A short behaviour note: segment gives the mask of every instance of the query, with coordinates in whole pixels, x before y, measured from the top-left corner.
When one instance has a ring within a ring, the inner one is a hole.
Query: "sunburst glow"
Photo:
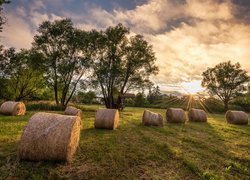
[[[202,88],[201,85],[201,81],[199,80],[192,80],[194,81],[186,82],[181,83],[181,84],[185,91],[186,91],[190,94],[195,94],[199,92],[204,90],[203,86]]]

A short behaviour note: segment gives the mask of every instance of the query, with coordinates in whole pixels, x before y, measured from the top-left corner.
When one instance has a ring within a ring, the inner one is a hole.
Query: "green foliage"
[[[137,99],[126,99],[124,102],[125,106],[136,107],[159,108],[161,109],[176,108],[181,108],[187,111],[192,108],[203,109],[207,112],[214,113],[219,113],[224,112],[224,104],[219,100],[213,97],[205,98],[197,97],[193,97],[188,95],[184,96],[181,98],[174,96],[161,95],[159,99],[153,104],[149,103],[148,99],[144,100],[145,96],[140,93],[139,92]],[[245,107],[241,106],[238,104],[233,103],[228,105],[229,110],[243,110],[247,111],[249,110]],[[134,102],[137,101],[137,103]]]
[[[39,89],[35,95],[35,96],[32,97],[32,100],[48,100],[53,101],[54,99],[53,92],[54,94],[53,90],[49,89],[51,88],[45,87],[40,89]]]
[[[146,98],[145,94],[143,93],[138,93],[135,98],[134,102],[134,106],[139,107],[144,107],[148,105],[149,103]]]
[[[152,104],[159,103],[159,102],[162,98],[162,95],[160,91],[159,86],[156,86],[155,88],[154,86],[152,90],[150,87],[149,91],[149,95],[148,93],[147,99],[151,105]]]
[[[39,34],[34,37],[35,42],[33,44],[34,48],[43,54],[44,58],[44,62],[46,69],[46,79],[48,84],[54,91],[55,100],[58,105],[60,100],[61,106],[66,106],[69,102],[75,92],[78,84],[82,79],[83,75],[86,74],[89,64],[88,58],[86,55],[87,48],[84,40],[88,38],[87,33],[81,30],[74,28],[71,20],[67,19],[57,20],[53,22],[47,21],[43,22],[40,26],[38,30]]]
[[[125,98],[124,101],[124,105],[126,106],[133,107],[135,104],[135,100],[130,98]]]
[[[120,108],[122,101],[121,96],[130,90],[143,88],[147,84],[149,83],[149,75],[157,73],[158,69],[155,65],[156,59],[151,45],[146,42],[141,35],[138,35],[128,38],[129,33],[129,29],[119,24],[117,26],[108,28],[104,31],[94,31],[90,32],[90,40],[89,45],[93,62],[92,64],[93,76],[93,83],[99,86],[102,92],[104,98],[105,104],[107,108]],[[118,98],[115,97],[115,91],[118,92]]]
[[[240,106],[246,111],[250,112],[250,92],[247,93],[242,96],[235,98],[232,102],[232,104]]]
[[[223,102],[218,99],[217,99],[213,97],[210,97],[204,100],[204,104],[208,111],[211,112],[224,112],[224,106]]]
[[[212,95],[217,97],[224,103],[224,107],[226,111],[227,110],[229,101],[236,97],[248,89],[246,89],[247,82],[249,82],[249,76],[247,75],[247,71],[241,69],[241,67],[239,63],[233,64],[232,65],[230,61],[222,63],[221,63],[217,65],[213,68],[209,68],[201,75],[203,75],[202,86],[207,88],[208,92]]]
[[[94,91],[83,92],[79,91],[77,95],[76,97],[75,95],[76,102],[86,104],[93,104],[95,101],[96,95]]]
[[[33,96],[38,90],[44,86],[43,75],[44,70],[42,64],[42,55],[33,50],[22,50],[19,52],[17,52],[12,48],[3,51],[0,63],[0,68],[1,72],[0,77],[0,83],[2,86],[3,96],[2,98],[6,99],[10,99],[19,101],[21,100],[28,99]]]
[[[43,101],[40,101],[36,102],[32,102],[26,103],[26,107],[27,111],[63,111],[65,108],[59,105],[57,105],[48,101],[49,102]]]

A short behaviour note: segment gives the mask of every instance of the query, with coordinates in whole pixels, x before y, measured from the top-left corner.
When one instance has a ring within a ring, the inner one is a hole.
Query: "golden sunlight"
[[[181,85],[186,92],[190,94],[195,94],[204,90],[204,89],[201,85],[201,81],[199,80],[192,80],[194,81],[186,82],[181,83]]]

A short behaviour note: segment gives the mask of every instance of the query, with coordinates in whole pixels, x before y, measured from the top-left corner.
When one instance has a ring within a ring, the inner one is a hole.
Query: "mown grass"
[[[94,129],[94,113],[98,106],[81,106],[85,113],[82,122],[83,126],[81,132],[81,138],[79,147],[71,163],[35,162],[19,162],[16,157],[18,142],[23,129],[26,124],[28,119],[35,111],[28,112],[27,116],[19,117],[14,117],[0,116],[0,179],[97,179],[250,179],[250,126],[229,125],[225,122],[224,115],[214,114],[209,115],[208,123],[198,123],[188,122],[184,124],[170,124],[165,122],[164,128],[150,127],[141,126],[141,118],[144,108],[126,108],[120,115],[120,123],[118,129],[113,131]],[[164,110],[156,109],[151,110],[160,113],[165,117]]]

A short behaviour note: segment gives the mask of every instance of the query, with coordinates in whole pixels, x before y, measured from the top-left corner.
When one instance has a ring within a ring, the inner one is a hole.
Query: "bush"
[[[225,111],[224,104],[219,100],[212,97],[208,98],[204,100],[204,105],[208,110],[210,112],[223,112]]]
[[[250,97],[249,95],[245,95],[247,96],[239,97],[237,98],[232,101],[232,104],[235,106],[240,106],[242,110],[249,112],[250,112]]]
[[[39,101],[35,102],[30,102],[26,103],[26,109],[29,111],[38,111],[36,110],[43,111],[63,111],[65,108],[61,106],[55,104],[55,103],[48,101]]]

